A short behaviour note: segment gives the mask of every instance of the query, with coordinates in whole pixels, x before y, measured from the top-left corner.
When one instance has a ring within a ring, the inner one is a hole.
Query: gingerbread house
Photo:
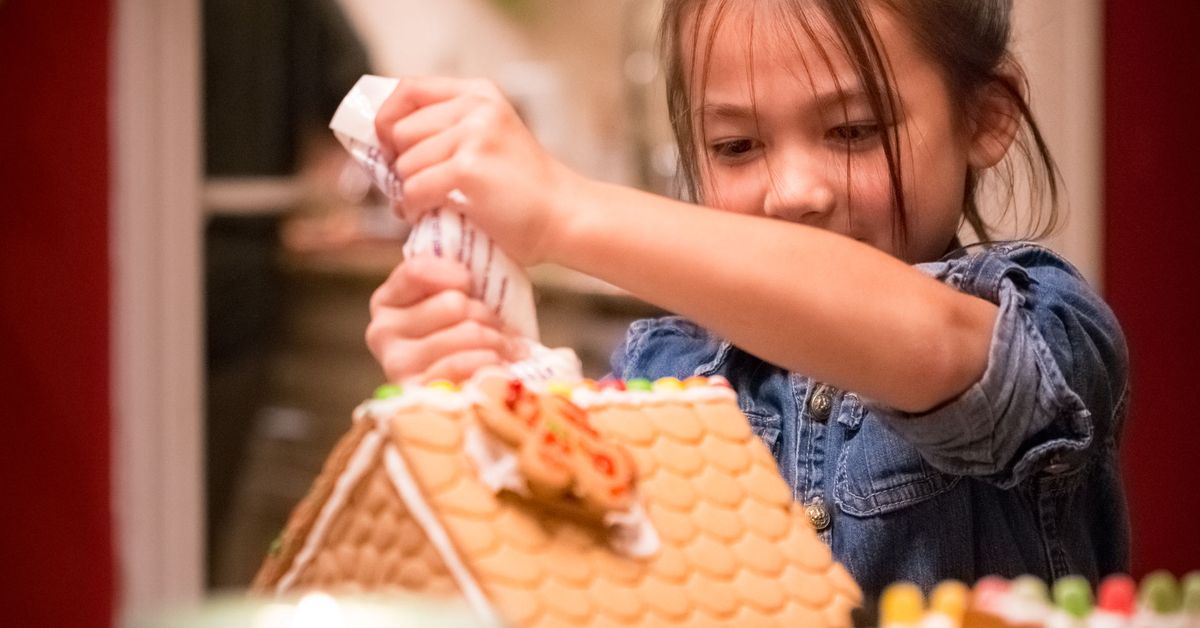
[[[306,499],[298,506],[255,581],[256,592],[283,595],[318,590],[339,594],[406,592],[464,600],[487,623],[521,626],[668,626],[743,625],[846,626],[861,597],[858,587],[812,530],[777,471],[773,457],[751,431],[730,387],[721,378],[597,384],[533,385],[500,373],[480,374],[460,388],[444,384],[418,387],[359,406],[350,432],[337,445]]]

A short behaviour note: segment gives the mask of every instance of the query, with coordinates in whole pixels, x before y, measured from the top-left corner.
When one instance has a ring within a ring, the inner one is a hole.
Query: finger
[[[393,158],[398,154],[392,145],[391,128],[399,121],[420,108],[451,99],[472,89],[470,81],[445,77],[404,77],[398,82],[396,87],[380,107],[376,114],[375,123],[376,134],[385,152]]]
[[[409,148],[394,162],[392,167],[402,181],[406,181],[426,169],[451,160],[459,147],[464,133],[460,127],[455,127],[427,137]],[[406,195],[403,200],[407,204],[412,202]]]
[[[417,110],[394,123],[388,131],[391,139],[391,146],[396,155],[402,155],[419,142],[456,126],[479,102],[479,98],[471,95],[461,95],[449,100],[435,103]]]
[[[403,214],[404,219],[414,223],[430,211],[447,205],[450,192],[457,188],[469,198],[473,195],[461,174],[468,166],[464,164],[457,157],[429,166],[416,172],[403,181],[403,192],[404,200],[399,209]]]
[[[431,255],[419,255],[408,259],[394,269],[388,278],[372,295],[370,306],[373,315],[384,307],[409,307],[437,293],[447,290],[455,290],[469,294],[471,282],[470,273],[465,266],[455,260]]]
[[[394,342],[383,349],[381,362],[389,376],[396,374],[410,375],[424,371],[441,358],[460,351],[491,350],[500,355],[506,355],[512,350],[511,341],[497,330],[474,321],[464,321],[449,328],[438,331],[418,341],[407,340]]]
[[[481,301],[468,298],[459,290],[448,290],[436,294],[408,308],[383,308],[372,318],[369,328],[374,333],[391,337],[421,338],[464,321],[471,320],[503,332],[502,323],[494,312]]]
[[[457,383],[467,380],[481,367],[502,364],[506,361],[502,356],[491,350],[472,350],[459,352],[439,359],[417,378],[419,382],[426,383],[439,379],[448,380]]]

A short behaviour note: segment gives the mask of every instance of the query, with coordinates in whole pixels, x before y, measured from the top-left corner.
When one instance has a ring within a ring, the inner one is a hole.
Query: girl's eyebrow
[[[722,119],[743,120],[752,119],[756,116],[752,107],[729,103],[705,103],[693,112],[699,114],[705,119],[715,118]]]
[[[869,99],[865,90],[857,85],[847,89],[830,89],[803,103],[800,109],[804,111],[824,112],[833,109],[839,109],[854,104],[867,103]],[[705,119],[723,119],[736,121],[752,119],[756,117],[754,107],[737,103],[723,102],[705,102],[700,107],[693,109],[693,114],[698,115]]]

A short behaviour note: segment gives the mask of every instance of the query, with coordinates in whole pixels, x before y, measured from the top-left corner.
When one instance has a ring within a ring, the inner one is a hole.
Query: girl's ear
[[[1002,67],[996,78],[979,89],[972,102],[969,118],[970,144],[968,155],[969,165],[976,170],[983,170],[996,165],[1003,159],[1013,142],[1019,129],[1021,113],[1016,99],[1024,97],[1024,78],[1019,69],[1011,64]]]

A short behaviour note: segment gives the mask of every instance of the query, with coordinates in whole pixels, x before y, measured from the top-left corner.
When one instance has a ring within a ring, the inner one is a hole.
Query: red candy
[[[607,378],[598,382],[598,385],[601,390],[610,389],[614,389],[620,391],[626,391],[626,386],[623,380],[612,378]]]
[[[1107,577],[1101,582],[1098,592],[1098,608],[1111,613],[1125,615],[1133,615],[1136,604],[1136,584],[1128,575],[1120,574],[1114,574]]]

